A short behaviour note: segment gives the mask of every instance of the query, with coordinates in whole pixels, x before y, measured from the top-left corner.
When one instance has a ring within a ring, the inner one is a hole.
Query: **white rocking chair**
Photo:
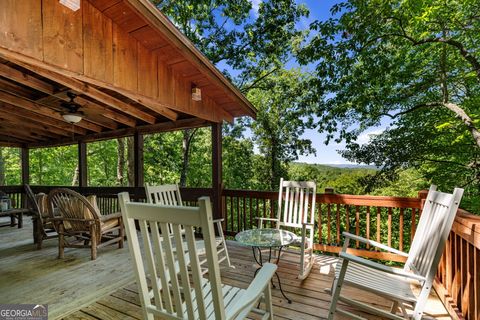
[[[226,285],[222,285],[216,249],[210,199],[205,197],[199,199],[199,207],[187,207],[156,205],[141,203],[130,203],[128,193],[120,193],[119,201],[125,225],[129,248],[132,257],[140,298],[145,319],[152,320],[156,317],[168,319],[244,319],[251,311],[260,314],[262,319],[273,319],[270,282],[277,268],[274,264],[266,263],[246,290]],[[194,231],[194,227],[201,227],[208,268],[208,280],[202,277],[201,269]],[[135,220],[139,223],[141,231],[138,236],[135,226]],[[263,299],[265,308],[258,309],[257,304]],[[143,241],[143,255],[139,242]],[[174,241],[177,248],[173,249]]]
[[[145,190],[148,203],[175,206],[183,206],[180,190],[178,184],[167,184],[169,185],[149,186],[145,186]],[[226,262],[227,266],[231,268],[236,268],[231,264],[226,243],[223,232],[222,223],[225,219],[214,219],[213,222],[216,228],[218,234],[215,239],[219,263]],[[200,255],[205,255],[205,249],[200,247],[204,242],[200,240],[197,249]],[[204,274],[209,271],[206,265],[206,260],[202,258],[201,262],[203,273]]]
[[[300,255],[300,266],[298,279],[303,280],[308,276],[314,263],[313,252],[314,230],[314,222],[316,198],[316,186],[315,182],[307,182],[285,181],[281,178],[280,185],[278,203],[277,218],[257,218],[259,221],[259,228],[263,228],[265,221],[274,221],[276,228],[284,227],[301,229],[301,236],[291,245],[300,247],[300,250],[290,251]]]
[[[436,187],[432,185],[428,194],[410,250],[408,254],[370,240],[347,233],[343,233],[345,240],[343,248],[340,254],[342,262],[337,265],[332,290],[332,299],[328,319],[333,319],[335,313],[341,314],[353,319],[365,319],[348,311],[339,309],[337,305],[339,300],[366,312],[390,319],[411,319],[420,320],[432,286],[445,243],[450,231],[460,202],[463,194],[463,189],[455,188],[453,195],[436,191]],[[359,241],[381,249],[407,257],[406,262],[403,269],[390,267],[346,253],[350,240]],[[393,301],[392,308],[389,312],[341,295],[341,288],[345,284],[368,291]],[[412,315],[407,315],[406,306],[410,306],[414,310]],[[412,289],[415,284],[420,286],[420,293],[415,293]],[[396,314],[399,308],[402,315]]]

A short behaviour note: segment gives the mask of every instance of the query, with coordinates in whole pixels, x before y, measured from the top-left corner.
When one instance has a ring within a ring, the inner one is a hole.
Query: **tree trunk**
[[[124,138],[118,138],[117,141],[117,152],[118,156],[117,161],[117,183],[120,187],[124,185],[124,179],[125,157],[125,142]]]
[[[479,128],[476,127],[474,123],[470,117],[461,107],[456,104],[452,103],[444,103],[443,105],[454,113],[457,118],[460,119],[469,130],[478,148],[480,149],[480,132]]]
[[[3,154],[3,150],[4,150],[1,146],[0,149],[0,184],[1,186],[5,185],[5,160]]]
[[[135,157],[134,142],[134,138],[132,137],[126,137],[127,143],[127,168],[128,186],[134,186],[135,184]]]
[[[75,169],[74,170],[74,174],[71,185],[74,186],[79,185],[79,164],[77,164]]]
[[[184,129],[183,132],[182,154],[183,159],[181,171],[180,181],[180,185],[181,187],[185,187],[186,186],[188,170],[189,166],[189,161],[190,147],[197,129]]]

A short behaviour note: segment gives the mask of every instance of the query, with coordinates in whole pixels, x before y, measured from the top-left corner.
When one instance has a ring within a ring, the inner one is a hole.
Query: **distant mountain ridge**
[[[316,164],[301,162],[294,162],[294,164],[321,167],[329,168],[328,167],[332,168],[349,169],[363,169],[380,170],[380,168],[372,165],[367,165],[347,164],[328,164],[314,163]]]

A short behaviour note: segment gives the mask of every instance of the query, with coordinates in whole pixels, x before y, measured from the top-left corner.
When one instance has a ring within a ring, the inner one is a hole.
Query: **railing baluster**
[[[250,219],[249,228],[252,229],[253,227],[253,222],[254,220],[252,212],[252,197],[247,198],[249,199],[249,215]]]
[[[360,234],[360,219],[359,206],[355,206],[355,219],[356,217],[355,225],[356,231],[355,231],[357,236],[361,235]],[[359,248],[359,241],[356,241],[356,247]]]
[[[347,205],[345,205],[345,216],[346,226],[346,230],[344,231],[349,232],[350,232],[350,223],[349,210],[349,206]]]
[[[381,242],[381,208],[379,207],[377,207],[377,222],[376,220],[377,226],[376,241],[379,242]]]
[[[399,250],[402,251],[404,250],[403,236],[404,230],[404,208],[400,208],[399,227]]]
[[[332,244],[331,231],[331,204],[328,204],[327,207],[327,241],[330,246]]]
[[[416,226],[416,209],[414,208],[412,208],[411,225],[410,243],[412,242],[415,234]]]
[[[369,241],[370,239],[370,206],[367,206],[366,209],[366,237]],[[368,243],[366,246],[367,249],[370,249],[370,245]]]
[[[230,221],[230,229],[233,231],[235,231],[235,228],[233,227],[235,222],[235,211],[233,205],[233,197],[230,197],[230,210],[232,213],[232,219]]]
[[[337,204],[336,207],[336,234],[337,238],[336,241],[337,245],[340,245],[341,241],[340,226],[341,219],[340,221],[340,204]]]
[[[317,206],[318,210],[318,239],[319,243],[323,243],[322,231],[323,227],[322,222],[322,205],[320,202]]]
[[[389,247],[393,246],[392,245],[392,208],[388,208],[388,231],[387,242]]]

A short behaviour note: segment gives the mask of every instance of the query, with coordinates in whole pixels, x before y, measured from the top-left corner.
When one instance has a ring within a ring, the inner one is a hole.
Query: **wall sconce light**
[[[197,101],[201,101],[202,99],[201,93],[201,89],[196,87],[193,87],[192,90],[192,100]]]
[[[67,7],[73,11],[76,11],[80,9],[80,1],[82,0],[59,0],[59,2],[63,5]]]

